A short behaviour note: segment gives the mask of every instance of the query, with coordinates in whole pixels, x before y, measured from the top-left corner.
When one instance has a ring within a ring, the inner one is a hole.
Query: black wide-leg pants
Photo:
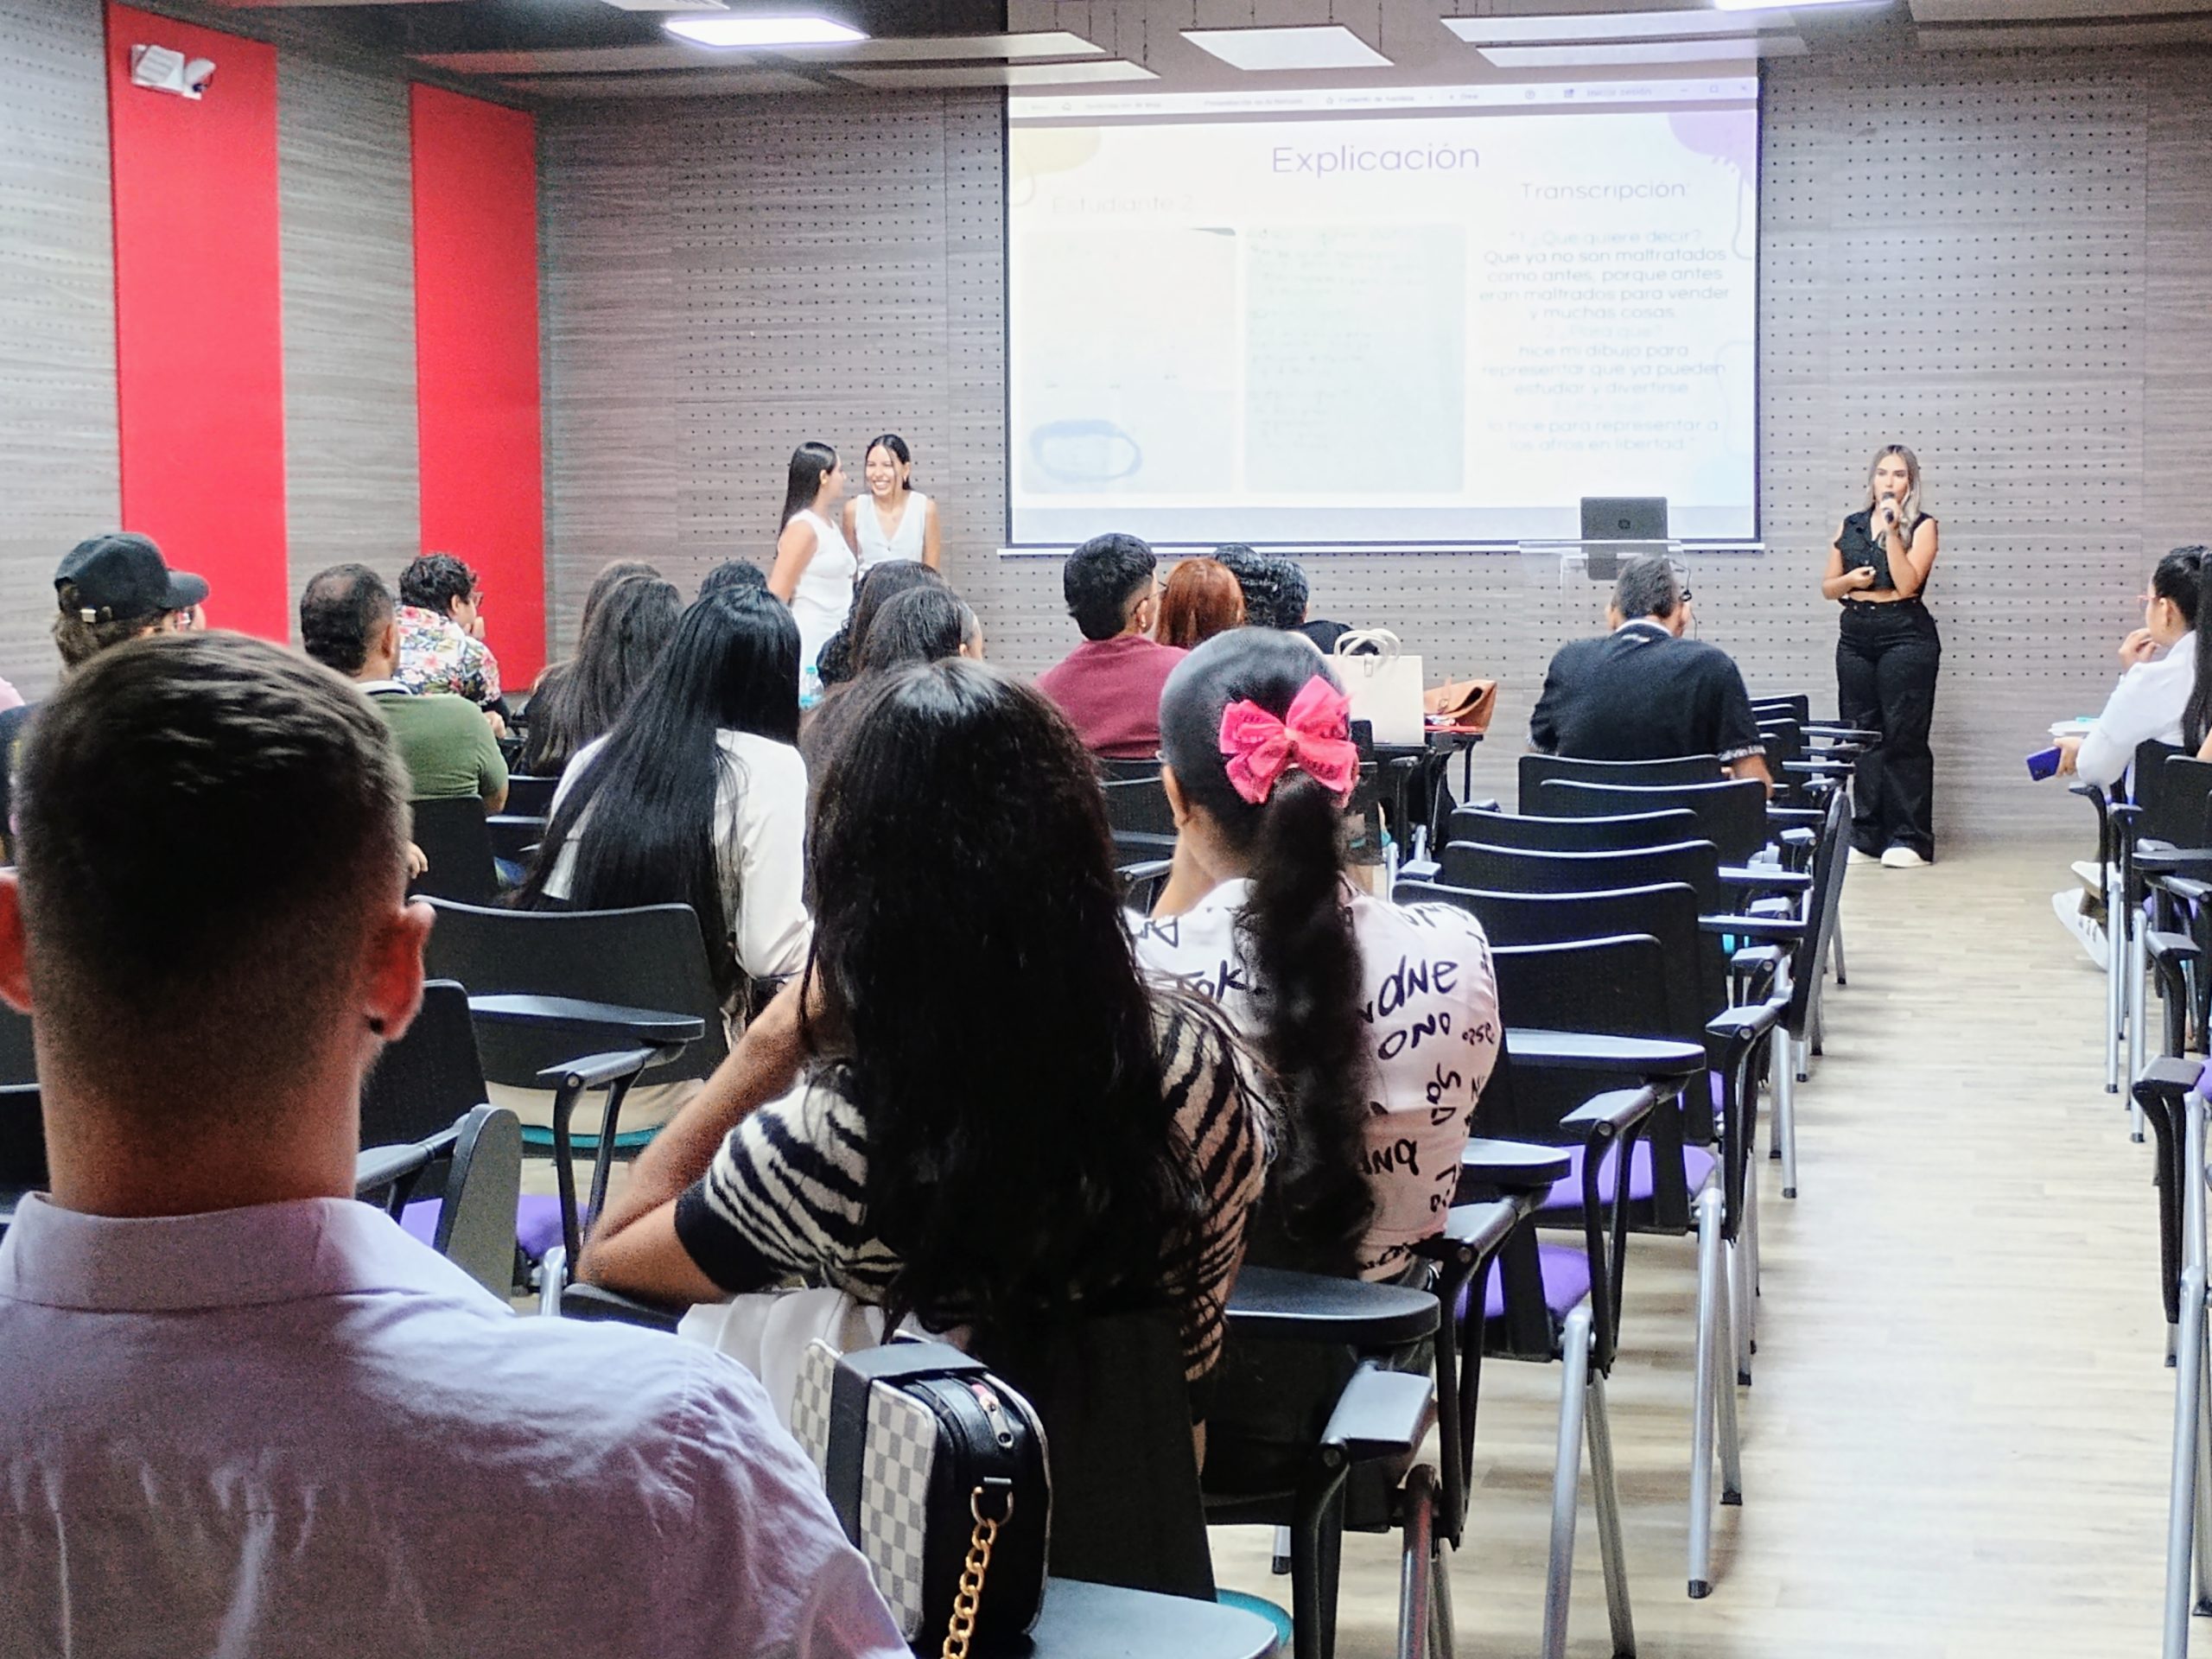
[[[1934,620],[1923,603],[1914,599],[1886,603],[1845,602],[1836,658],[1841,720],[1847,725],[1880,732],[1883,741],[1859,760],[1853,785],[1853,844],[1861,852],[1878,856],[1891,847],[1904,846],[1932,861],[1934,852],[1932,826],[1933,757],[1929,741],[1942,646]]]

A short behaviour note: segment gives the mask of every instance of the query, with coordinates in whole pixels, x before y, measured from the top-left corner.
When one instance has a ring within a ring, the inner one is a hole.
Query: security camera
[[[211,81],[216,67],[212,59],[187,60],[181,52],[155,45],[135,45],[131,49],[131,81],[135,86],[175,93],[197,101]]]

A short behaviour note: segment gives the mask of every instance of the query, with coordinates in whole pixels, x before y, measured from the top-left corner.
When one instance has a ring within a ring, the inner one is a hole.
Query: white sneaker
[[[2105,928],[2087,914],[2084,906],[2086,895],[2079,889],[2065,889],[2052,894],[2052,906],[2061,923],[2076,938],[2094,967],[2101,970],[2108,967],[2108,946]]]
[[[1911,849],[1901,846],[1891,846],[1881,855],[1878,861],[1883,868],[1893,869],[1927,868],[1930,861]]]
[[[1852,866],[1878,864],[1881,861],[1878,855],[1867,853],[1853,846],[1849,850],[1847,863]]]
[[[2115,888],[2119,886],[2119,873],[2116,866],[2106,865],[2101,871],[2097,861],[2090,860],[2076,860],[2069,866],[2088,891],[2100,890],[2101,874],[2104,886]]]

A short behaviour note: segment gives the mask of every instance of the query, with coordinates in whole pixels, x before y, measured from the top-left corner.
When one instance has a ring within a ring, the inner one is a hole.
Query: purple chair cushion
[[[1539,1243],[1538,1255],[1547,1306],[1555,1318],[1562,1319],[1591,1294],[1591,1276],[1587,1255],[1583,1247]],[[1485,1320],[1501,1318],[1504,1309],[1503,1274],[1501,1267],[1489,1274],[1484,1311]],[[1464,1292],[1458,1316],[1464,1321],[1465,1315],[1465,1299]]]
[[[527,1258],[533,1262],[540,1261],[550,1249],[562,1241],[560,1200],[556,1195],[524,1195],[518,1198],[517,1211],[517,1243]],[[434,1244],[442,1207],[440,1200],[422,1200],[405,1205],[401,1224],[410,1234],[428,1244]],[[588,1223],[588,1211],[580,1220]]]
[[[1586,1147],[1579,1145],[1564,1148],[1570,1159],[1570,1171],[1552,1188],[1542,1206],[1545,1211],[1579,1210],[1583,1203],[1582,1177]],[[1639,1139],[1631,1159],[1627,1196],[1630,1203],[1649,1202],[1656,1192],[1651,1145]],[[1687,1189],[1693,1198],[1718,1166],[1715,1155],[1701,1147],[1684,1147],[1681,1154]],[[1600,1199],[1610,1199],[1618,1166],[1618,1147],[1609,1149],[1599,1175]]]

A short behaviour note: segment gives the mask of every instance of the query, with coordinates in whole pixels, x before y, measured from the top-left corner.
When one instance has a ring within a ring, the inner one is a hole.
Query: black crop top
[[[1847,518],[1837,543],[1846,572],[1863,567],[1872,567],[1876,575],[1871,588],[1861,592],[1894,590],[1896,585],[1891,572],[1885,543],[1871,535],[1872,507]],[[1916,536],[1919,524],[1934,524],[1932,517],[1923,516],[1914,527],[1913,535]]]

